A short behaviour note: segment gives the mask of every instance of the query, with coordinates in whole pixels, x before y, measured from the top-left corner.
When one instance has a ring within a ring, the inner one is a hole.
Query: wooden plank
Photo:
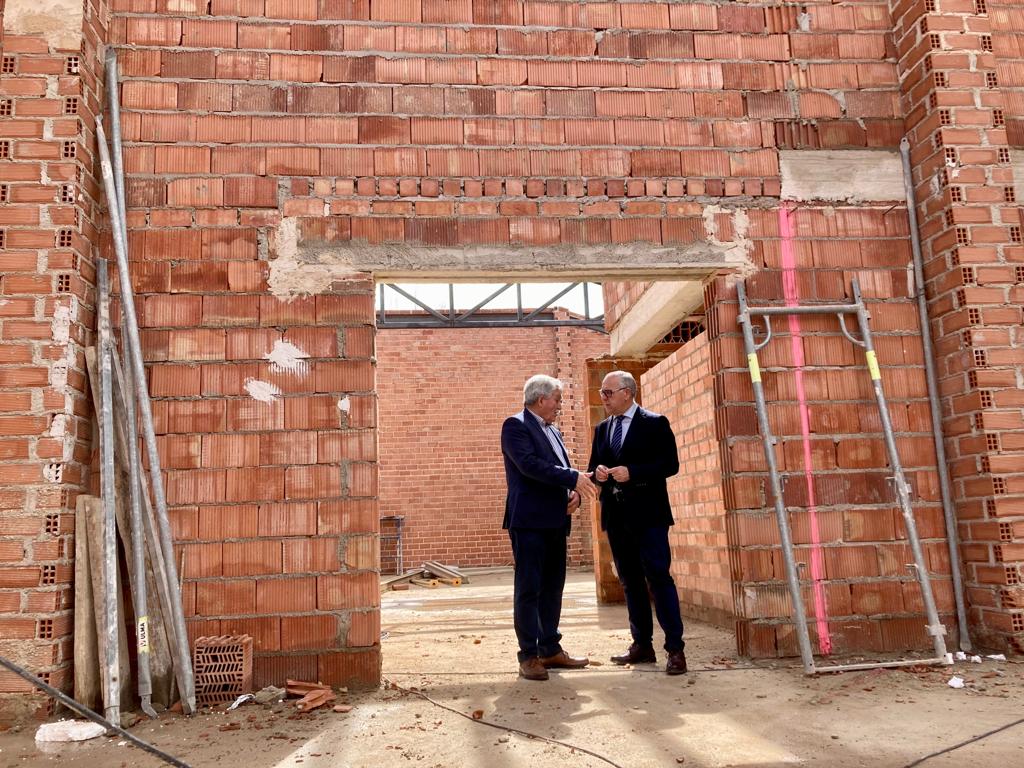
[[[95,711],[101,707],[98,655],[98,640],[95,622],[95,605],[89,567],[89,538],[87,534],[86,507],[89,497],[83,494],[78,496],[76,504],[75,526],[74,634],[73,639],[74,661],[74,700]]]

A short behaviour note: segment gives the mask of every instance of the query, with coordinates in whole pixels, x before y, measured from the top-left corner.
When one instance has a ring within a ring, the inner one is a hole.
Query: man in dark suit
[[[626,371],[615,371],[605,376],[600,393],[608,417],[595,428],[589,468],[600,488],[602,528],[606,531],[619,578],[624,590],[633,642],[627,651],[610,659],[617,664],[656,662],[653,644],[653,624],[648,587],[653,596],[657,618],[665,636],[665,649],[668,654],[666,670],[670,676],[687,672],[683,635],[683,626],[676,587],[670,571],[671,559],[668,532],[673,520],[665,479],[679,472],[678,454],[674,434],[666,417],[641,408],[635,401],[637,389],[634,377]]]
[[[558,631],[566,569],[566,548],[572,513],[580,506],[581,496],[596,498],[596,488],[586,474],[571,468],[569,458],[560,434],[553,423],[561,408],[562,386],[560,380],[538,374],[527,381],[524,388],[524,410],[506,419],[502,427],[501,440],[508,489],[503,527],[509,531],[515,561],[514,582],[514,625],[519,645],[519,675],[530,680],[547,680],[549,668],[581,668],[590,663],[588,659],[569,656],[560,645],[561,635]]]

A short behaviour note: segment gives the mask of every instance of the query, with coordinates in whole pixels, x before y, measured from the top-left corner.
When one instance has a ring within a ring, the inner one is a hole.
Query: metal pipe
[[[855,314],[858,309],[858,304],[853,303],[849,304],[814,304],[799,306],[767,306],[749,307],[750,316],[799,315],[811,315],[827,313],[832,314]]]
[[[945,658],[947,652],[944,640],[945,628],[940,622],[935,603],[929,574],[916,529],[916,524],[910,500],[909,489],[897,450],[887,400],[882,386],[881,377],[869,324],[867,311],[863,306],[859,282],[854,278],[852,285],[854,300],[859,307],[857,318],[867,364],[882,424],[884,440],[893,474],[894,489],[898,500],[914,559],[914,569],[920,585],[928,622],[927,630],[932,637],[936,656]]]
[[[959,549],[959,538],[947,459],[944,444],[941,405],[927,303],[923,265],[910,156],[910,144],[905,136],[900,143],[907,208],[912,249],[915,289],[921,333],[933,436],[946,534],[950,558],[952,579],[959,633],[959,648],[965,652],[972,650],[967,619]]]
[[[96,126],[102,173],[107,200],[120,281],[122,310],[125,314],[131,351],[129,364],[132,368],[141,415],[157,520],[160,544],[164,556],[168,583],[175,586],[178,581],[159,456],[153,424],[152,412],[141,352],[141,344],[125,244],[121,236],[124,230],[119,211],[115,184],[102,119],[98,119]],[[194,678],[188,652],[188,637],[184,619],[180,592],[172,592],[171,608],[174,628],[179,640],[176,666],[179,676],[179,688],[184,714],[195,712]]]
[[[135,613],[138,668],[137,690],[142,710],[150,717],[155,718],[157,714],[152,706],[152,688],[150,658],[150,636],[147,586],[144,551],[144,534],[142,516],[142,496],[144,492],[141,479],[136,408],[134,398],[130,395],[124,398],[126,427],[126,445],[129,469],[132,564],[134,587],[134,607]],[[129,393],[134,391],[134,379],[130,366],[122,372],[125,378],[125,388]],[[122,339],[127,353],[127,325],[122,312]]]
[[[100,471],[103,518],[102,525],[103,601],[104,663],[103,674],[105,715],[108,720],[120,723],[120,667],[118,611],[118,560],[115,517],[114,442],[112,387],[110,309],[110,290],[107,261],[99,258],[96,267],[97,291],[97,326],[100,382]]]
[[[127,250],[128,240],[126,218],[126,202],[121,131],[121,122],[119,98],[119,83],[116,50],[110,46],[105,53],[106,88],[111,126],[111,151],[112,167],[118,202],[118,208],[121,220],[121,232]]]
[[[779,529],[788,587],[793,607],[793,615],[799,648],[806,674],[814,674],[815,666],[807,624],[806,613],[800,588],[798,572],[793,553],[793,546],[774,450],[776,439],[772,434],[768,419],[766,401],[754,344],[751,316],[743,284],[737,284],[740,311],[738,318],[742,330],[755,401],[758,420],[766,461],[768,466],[775,511]]]

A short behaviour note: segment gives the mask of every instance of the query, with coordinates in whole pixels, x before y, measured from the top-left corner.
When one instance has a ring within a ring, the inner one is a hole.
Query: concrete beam
[[[701,307],[703,302],[703,282],[691,281],[656,282],[647,289],[638,301],[624,314],[611,333],[610,354],[614,356],[626,356],[643,355],[683,319]]]
[[[269,284],[272,292],[280,296],[311,295],[330,290],[332,283],[370,274],[377,280],[389,282],[479,282],[509,281],[536,282],[630,280],[685,280],[699,282],[720,270],[749,270],[750,241],[739,235],[736,242],[720,242],[711,234],[707,240],[677,247],[638,243],[592,246],[559,245],[545,246],[486,245],[441,247],[335,241],[316,236],[301,236],[298,220],[289,217],[281,221],[271,244]],[[734,227],[745,235],[745,227]]]
[[[84,0],[7,0],[4,11],[3,24],[5,32],[20,35],[39,36],[45,39],[52,48],[73,51],[80,50],[83,36]]]
[[[783,199],[803,201],[881,202],[903,200],[905,196],[900,155],[896,150],[780,150],[779,155]]]

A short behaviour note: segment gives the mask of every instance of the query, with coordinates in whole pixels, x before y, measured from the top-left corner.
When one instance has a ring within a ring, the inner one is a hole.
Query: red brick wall
[[[379,330],[377,336],[377,383],[379,402],[380,514],[406,516],[403,540],[406,567],[413,567],[431,559],[462,566],[506,565],[512,561],[507,533],[501,529],[505,496],[505,478],[500,446],[500,426],[506,417],[522,409],[522,386],[531,375],[541,372],[561,378],[566,386],[559,425],[575,467],[587,464],[590,446],[585,407],[585,360],[607,353],[609,337],[596,331],[562,328],[536,328]],[[592,563],[590,515],[584,510],[575,516],[570,543],[570,562],[575,565]]]
[[[669,491],[675,522],[670,532],[673,560],[673,570],[683,611],[686,615],[732,627],[734,614],[728,542],[726,533],[721,470],[714,416],[715,402],[707,333],[702,333],[642,375],[641,382],[646,407],[667,416],[675,433],[680,462],[680,473],[669,480]]]
[[[1010,149],[1024,147],[1024,102],[1021,97],[1024,74],[1022,17],[1024,4],[1003,0],[954,3],[940,0],[934,8],[908,3],[895,3],[896,36],[903,54],[899,62],[905,85],[902,99],[915,166],[914,179],[922,235],[932,332],[936,342],[944,421],[945,444],[954,485],[972,627],[976,640],[988,646],[1024,651],[1024,426],[1024,397],[1021,387],[1024,359],[1020,329],[1024,299],[1024,248],[1021,244],[1020,181],[1010,163]]]
[[[61,688],[70,681],[74,508],[76,495],[86,478],[90,430],[83,351],[93,323],[93,264],[99,215],[93,153],[94,119],[99,104],[102,72],[97,52],[106,35],[107,3],[84,2],[84,24],[72,42],[52,43],[43,35],[0,33],[0,142],[7,157],[0,158],[0,481],[0,639],[5,640],[3,654]],[[33,710],[42,716],[53,704],[40,696],[24,696],[32,687],[5,671],[0,673],[0,719]]]

